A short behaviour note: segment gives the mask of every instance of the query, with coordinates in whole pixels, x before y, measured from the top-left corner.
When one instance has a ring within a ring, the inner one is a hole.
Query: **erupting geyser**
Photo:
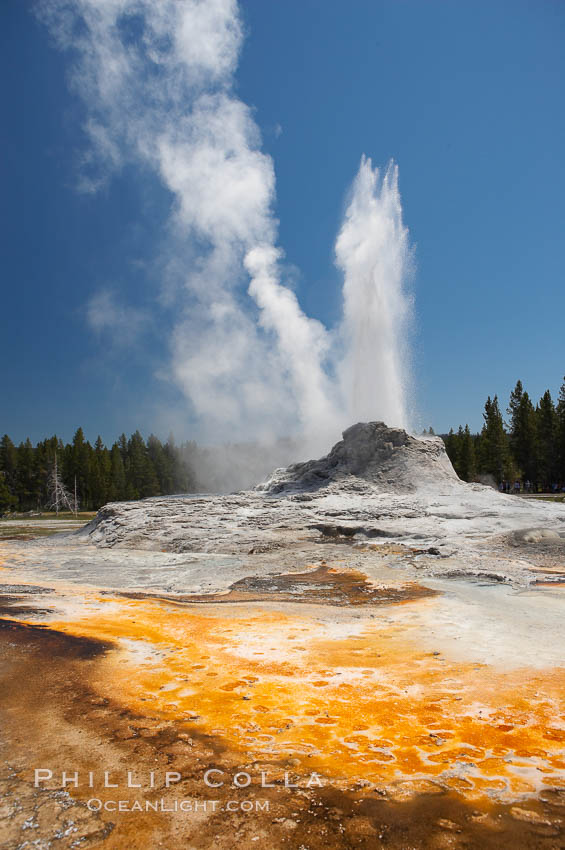
[[[269,442],[274,436],[292,434],[303,444],[302,456],[326,452],[343,429],[355,421],[381,419],[394,426],[408,426],[406,325],[410,303],[405,287],[410,257],[407,230],[403,227],[396,166],[392,163],[382,177],[363,156],[336,246],[336,263],[344,273],[343,316],[333,330],[305,314],[286,278],[275,215],[275,176],[272,158],[261,150],[261,136],[250,108],[235,95],[234,80],[244,33],[236,0],[214,3],[167,0],[39,0],[39,12],[62,48],[71,50],[75,58],[73,86],[84,98],[87,114],[84,128],[91,146],[80,188],[91,193],[128,162],[153,171],[172,196],[169,242],[159,250],[167,256],[164,274],[165,298],[156,298],[155,312],[166,301],[163,336],[170,339],[170,375],[184,393],[209,442],[256,439]],[[104,292],[94,296],[106,306],[106,314],[114,302]],[[98,332],[107,320],[93,309]],[[119,303],[115,309],[127,320],[127,313]]]
[[[406,331],[411,303],[405,288],[410,269],[410,252],[407,229],[403,226],[398,181],[398,167],[392,162],[383,177],[371,167],[371,160],[363,157],[353,188],[352,195],[336,245],[336,260],[344,274],[342,331],[346,341],[346,349],[339,369],[348,422],[371,420],[376,414],[390,424],[406,428],[409,424],[406,395],[408,376],[408,357]]]

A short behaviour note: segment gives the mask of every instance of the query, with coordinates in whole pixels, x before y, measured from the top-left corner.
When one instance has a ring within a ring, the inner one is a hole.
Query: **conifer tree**
[[[516,410],[511,437],[511,448],[513,456],[521,472],[524,479],[533,482],[537,480],[537,450],[536,417],[534,408],[527,392],[523,392]]]
[[[104,445],[100,436],[98,436],[94,446],[94,450],[90,458],[90,474],[89,489],[93,505],[93,507],[98,507],[104,504],[108,499],[110,489],[111,467],[111,463],[109,453]]]
[[[523,387],[522,382],[518,380],[510,396],[507,412],[509,414],[510,418],[508,425],[510,436],[516,428],[518,411],[519,409],[523,394]]]
[[[41,498],[41,488],[37,472],[35,451],[28,437],[25,442],[19,444],[17,451],[17,473],[18,509],[25,511],[39,509]]]
[[[71,463],[67,480],[76,478],[78,495],[82,505],[87,508],[94,507],[91,503],[89,486],[91,482],[91,469],[90,456],[92,449],[89,443],[85,441],[83,429],[80,426],[75,433],[73,438],[71,456]]]
[[[476,462],[474,445],[468,424],[467,423],[464,430],[462,430],[458,455],[458,471],[459,477],[468,482],[472,482],[476,474]]]
[[[4,483],[13,494],[16,488],[17,468],[17,451],[15,445],[6,433],[0,441],[0,469],[4,474]]]
[[[540,401],[536,410],[536,423],[538,458],[538,468],[541,482],[546,490],[557,480],[557,431],[558,422],[555,407],[549,390],[546,390]]]
[[[129,466],[127,472],[127,476],[128,484],[137,495],[136,498],[144,498],[157,495],[159,494],[159,486],[158,479],[148,454],[147,448],[139,431],[135,431],[128,442],[128,454]]]
[[[110,476],[109,501],[118,501],[125,500],[127,492],[125,470],[121,451],[117,443],[113,444],[110,454],[111,471]]]
[[[565,486],[565,376],[563,382],[560,388],[556,409],[556,449],[557,473],[558,481]]]
[[[8,487],[4,471],[0,471],[0,517],[6,512],[12,509],[15,505],[15,497]]]
[[[148,455],[158,480],[159,493],[169,493],[173,492],[173,470],[170,458],[165,452],[163,446],[160,441],[155,435],[151,434],[147,441],[147,449]]]
[[[448,435],[444,440],[445,444],[446,452],[457,473],[458,440],[457,437],[454,433],[453,429],[451,428]]]
[[[508,451],[507,438],[496,394],[493,399],[488,396],[483,415],[484,423],[481,435],[481,472],[494,476],[496,482],[501,482],[506,476],[508,468]]]

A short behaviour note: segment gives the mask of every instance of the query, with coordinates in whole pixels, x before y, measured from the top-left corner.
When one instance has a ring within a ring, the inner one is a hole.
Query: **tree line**
[[[33,445],[29,439],[16,446],[7,434],[0,441],[0,512],[40,510],[53,502],[52,483],[58,479],[69,495],[73,505],[76,491],[79,510],[95,510],[109,501],[134,500],[147,497],[194,491],[196,487],[195,477],[190,464],[190,455],[196,444],[185,443],[177,447],[172,436],[164,444],[153,434],[145,441],[138,430],[128,438],[124,434],[108,449],[99,435],[93,447],[85,438],[83,428],[78,428],[71,443],[64,444],[56,435]]]
[[[504,418],[497,396],[487,398],[483,415],[484,423],[480,433],[472,434],[468,426],[460,426],[456,432],[452,428],[448,435],[442,435],[446,445],[446,451],[459,477],[466,481],[479,481],[488,478],[505,489],[513,489],[517,481],[521,488],[533,491],[558,492],[565,486],[565,377],[555,404],[548,389],[535,405],[519,379],[512,391]]]
[[[72,505],[76,494],[79,510],[95,510],[110,501],[127,501],[154,496],[222,489],[225,467],[233,466],[238,474],[229,489],[249,485],[236,466],[243,464],[257,481],[282,460],[274,463],[271,451],[262,457],[258,446],[234,446],[229,453],[200,448],[192,441],[176,445],[172,435],[164,444],[152,433],[146,442],[138,430],[128,438],[124,434],[108,449],[99,436],[93,445],[85,439],[83,428],[78,428],[71,443],[64,444],[56,435],[33,445],[29,439],[16,446],[7,434],[0,439],[0,512],[40,510],[53,504],[53,491],[66,492]],[[504,419],[497,395],[486,400],[483,416],[484,422],[481,433],[471,434],[468,424],[443,435],[447,453],[459,477],[467,481],[490,481],[498,485],[519,482],[532,491],[560,491],[565,485],[565,377],[555,404],[548,389],[535,406],[519,379],[511,395]],[[289,463],[290,443],[281,456]],[[222,469],[215,469],[218,458]]]

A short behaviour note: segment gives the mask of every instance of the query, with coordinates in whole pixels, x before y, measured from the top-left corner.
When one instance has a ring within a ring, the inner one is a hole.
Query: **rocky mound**
[[[565,506],[503,494],[479,484],[468,484],[458,479],[438,437],[417,438],[379,422],[357,424],[347,430],[326,457],[276,471],[261,489],[230,494],[159,497],[138,502],[112,503],[101,508],[95,519],[69,539],[69,545],[79,537],[100,547],[136,550],[98,559],[95,578],[86,576],[87,583],[99,583],[107,575],[115,587],[117,570],[122,587],[198,593],[227,588],[244,577],[295,571],[298,565],[319,563],[322,558],[346,558],[349,568],[381,564],[383,557],[407,557],[419,576],[476,577],[489,581],[511,581],[526,587],[533,579],[545,581],[544,572],[561,582],[565,536]],[[74,551],[67,564],[73,576],[82,568],[82,556]],[[171,560],[140,560],[139,550],[152,551],[158,559],[170,552]]]
[[[316,490],[333,483],[345,484],[353,478],[361,479],[380,490],[392,490],[398,492],[411,492],[417,489],[460,482],[446,453],[443,441],[438,437],[415,438],[401,428],[388,428],[384,422],[356,423],[342,433],[343,439],[335,445],[327,455],[319,459],[295,464],[285,469],[277,469],[264,484],[260,485],[255,489],[274,495],[284,493]]]

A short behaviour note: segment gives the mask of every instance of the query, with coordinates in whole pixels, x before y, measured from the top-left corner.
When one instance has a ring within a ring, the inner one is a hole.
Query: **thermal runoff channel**
[[[334,329],[305,314],[288,282],[273,209],[276,202],[274,164],[262,148],[260,132],[249,106],[235,95],[234,83],[243,37],[239,7],[234,0],[215,0],[206,3],[144,0],[50,0],[39,5],[40,14],[61,49],[71,52],[73,89],[83,97],[88,152],[84,155],[79,190],[93,194],[127,164],[152,171],[172,195],[168,243],[162,247],[168,298],[173,300],[169,371],[209,435],[222,438],[229,422],[230,437],[269,439],[285,433],[303,438],[310,451],[328,449],[343,428],[358,420],[379,419],[404,428],[410,423],[407,406],[408,360],[406,333],[411,303],[407,291],[410,263],[409,237],[402,221],[397,168],[392,162],[382,174],[364,155],[351,188],[344,218],[335,246],[335,260],[343,275],[342,317]],[[96,294],[90,307],[99,328],[115,306],[105,293]]]

